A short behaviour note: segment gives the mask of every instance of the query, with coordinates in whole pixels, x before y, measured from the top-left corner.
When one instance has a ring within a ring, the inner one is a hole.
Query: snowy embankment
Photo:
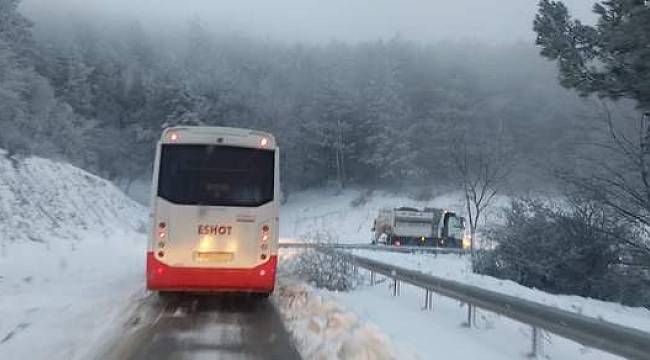
[[[330,309],[353,319],[355,325],[347,327],[342,338],[356,339],[354,329],[361,327],[370,327],[383,348],[392,349],[388,358],[509,359],[524,358],[530,349],[530,327],[491,313],[480,311],[472,328],[461,326],[466,318],[466,307],[451,299],[435,295],[433,312],[422,311],[424,296],[422,290],[403,284],[400,297],[391,297],[389,287],[390,281],[386,280],[375,286],[363,285],[351,292],[332,292],[289,281],[292,270],[280,268],[284,278],[281,282],[278,302],[301,348],[310,356],[323,349],[342,358],[343,341],[325,342],[315,334],[328,334]],[[292,196],[282,210],[281,241],[315,241],[317,237],[343,243],[368,243],[371,239],[369,229],[378,209],[385,206],[435,206],[459,210],[462,204],[460,196],[451,195],[435,198],[430,202],[418,202],[402,197],[378,193],[361,206],[352,206],[352,201],[359,197],[359,192],[347,191],[337,197],[324,191],[310,191]],[[358,251],[357,254],[385,262],[501,292],[648,331],[650,327],[650,314],[647,310],[573,296],[555,295],[524,287],[513,282],[470,273],[468,259],[454,255],[415,255]],[[545,332],[542,343],[544,357],[551,359],[617,359],[617,357],[591,349]],[[285,264],[289,263],[297,250],[286,250],[281,253]],[[373,351],[366,349],[366,359],[381,359]],[[339,322],[333,321],[334,329],[340,329]]]
[[[146,210],[123,194],[111,183],[70,165],[39,158],[9,159],[4,152],[0,152],[0,352],[4,357],[14,359],[80,359],[89,357],[94,346],[101,343],[105,334],[118,326],[127,306],[134,303],[133,299],[143,296],[144,267],[143,260],[146,245],[143,232],[146,219]]]

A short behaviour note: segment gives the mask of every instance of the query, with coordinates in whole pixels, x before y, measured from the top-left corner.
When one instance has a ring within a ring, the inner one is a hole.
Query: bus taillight
[[[267,242],[269,239],[269,227],[268,225],[264,225],[262,228],[262,236],[261,238],[262,242]]]
[[[158,225],[158,238],[162,240],[166,238],[167,234],[166,223],[164,222],[160,222]]]

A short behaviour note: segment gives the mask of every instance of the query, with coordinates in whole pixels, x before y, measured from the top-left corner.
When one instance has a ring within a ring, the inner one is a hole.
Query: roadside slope
[[[40,158],[9,159],[4,151],[0,152],[0,295],[0,353],[12,359],[40,358],[65,359],[87,358],[89,353],[104,333],[117,323],[114,319],[124,316],[124,308],[142,295],[145,242],[143,231],[146,223],[146,209],[123,194],[111,183],[70,165]]]

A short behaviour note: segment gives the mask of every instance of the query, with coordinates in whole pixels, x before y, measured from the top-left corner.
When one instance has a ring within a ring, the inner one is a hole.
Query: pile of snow
[[[330,296],[319,294],[319,291],[303,283],[284,280],[279,285],[274,299],[284,318],[288,328],[297,343],[297,347],[303,358],[308,359],[386,360],[404,358],[404,354],[396,355],[387,338],[373,325],[367,322],[359,321],[358,317],[347,311]]]
[[[74,359],[89,358],[94,346],[123,318],[126,306],[144,295],[144,263],[146,244],[144,232],[147,216],[146,209],[123,194],[112,184],[73,166],[40,158],[9,159],[3,151],[0,156],[0,295],[0,351],[6,358],[19,359],[31,358]]]

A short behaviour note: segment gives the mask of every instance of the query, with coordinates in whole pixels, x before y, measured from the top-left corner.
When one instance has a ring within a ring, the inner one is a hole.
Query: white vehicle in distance
[[[221,127],[173,127],[165,129],[157,145],[152,185],[152,225],[147,254],[147,289],[160,292],[185,291],[247,292],[267,295],[274,291],[277,260],[279,221],[279,150],[272,134],[253,130]]]

